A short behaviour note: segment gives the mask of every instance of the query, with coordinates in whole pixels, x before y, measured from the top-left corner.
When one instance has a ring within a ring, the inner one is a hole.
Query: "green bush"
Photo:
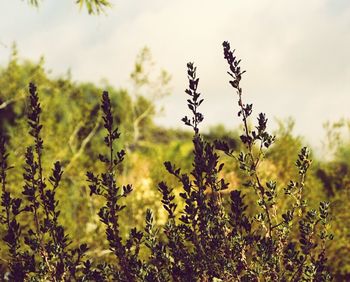
[[[204,118],[198,107],[204,102],[198,90],[199,79],[196,73],[196,67],[191,63],[187,64],[188,79],[187,102],[192,116],[183,118],[183,122],[192,128],[193,160],[190,172],[185,172],[169,161],[163,163],[167,172],[175,178],[181,186],[180,201],[176,201],[175,189],[162,180],[158,185],[162,205],[167,214],[167,221],[163,228],[156,228],[152,210],[146,210],[144,230],[132,228],[125,239],[122,233],[120,217],[126,208],[127,198],[134,188],[129,184],[121,185],[118,177],[119,167],[127,153],[116,144],[120,133],[113,116],[112,105],[108,92],[103,92],[101,105],[103,122],[106,134],[103,140],[107,150],[100,149],[96,158],[105,166],[104,171],[91,171],[86,174],[91,196],[102,198],[102,205],[97,215],[104,226],[110,252],[104,261],[97,261],[93,255],[88,255],[88,245],[83,243],[75,247],[71,246],[71,240],[60,221],[59,201],[56,192],[60,187],[63,170],[61,162],[55,162],[50,175],[43,168],[44,141],[41,136],[41,108],[35,84],[30,84],[28,122],[33,144],[26,148],[22,195],[16,197],[6,181],[11,172],[6,151],[7,138],[4,133],[0,139],[0,181],[2,189],[1,204],[2,208],[1,221],[4,227],[3,240],[7,246],[6,268],[3,279],[11,281],[328,281],[332,279],[327,263],[326,247],[332,236],[329,232],[329,202],[321,202],[317,209],[310,209],[304,196],[306,178],[311,162],[308,149],[303,147],[297,157],[296,164],[298,176],[281,189],[276,179],[265,179],[262,165],[269,147],[275,142],[275,137],[266,131],[267,121],[265,114],[259,114],[256,128],[249,128],[249,122],[252,112],[252,104],[243,103],[243,93],[240,82],[244,73],[239,66],[240,62],[231,50],[229,43],[223,42],[224,56],[229,66],[230,83],[237,93],[239,110],[238,115],[242,120],[243,133],[240,137],[243,152],[235,152],[236,147],[223,140],[208,141],[200,133],[199,126]],[[243,174],[244,184],[254,199],[255,208],[247,207],[245,192],[229,185],[221,175],[224,165],[220,160],[223,153],[240,167]],[[288,197],[288,205],[279,205]],[[229,196],[224,192],[229,189]]]

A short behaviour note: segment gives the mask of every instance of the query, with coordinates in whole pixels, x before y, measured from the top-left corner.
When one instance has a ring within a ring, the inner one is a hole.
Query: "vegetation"
[[[89,14],[99,14],[105,11],[105,9],[111,7],[111,2],[108,0],[75,0],[75,3],[80,6],[81,9],[83,6],[87,9]],[[39,6],[41,1],[39,0],[28,0],[28,3],[33,6],[37,7]]]
[[[20,64],[15,49],[8,66],[0,71],[1,96],[0,105],[0,149],[1,219],[1,251],[3,280],[14,281],[314,281],[342,280],[349,278],[349,264],[344,257],[336,259],[338,251],[347,251],[349,209],[338,210],[348,203],[348,163],[338,157],[331,161],[314,161],[313,167],[309,148],[299,148],[303,140],[290,134],[294,123],[283,123],[275,134],[268,133],[266,114],[259,113],[256,127],[251,127],[252,104],[246,104],[240,83],[244,72],[229,43],[223,42],[224,57],[229,66],[230,84],[238,95],[238,115],[242,120],[242,134],[232,133],[214,127],[208,134],[201,133],[200,126],[205,116],[198,110],[204,101],[198,89],[199,81],[194,63],[187,64],[188,85],[187,102],[191,115],[183,118],[183,122],[192,129],[192,133],[157,127],[152,120],[156,108],[145,95],[153,96],[160,89],[166,89],[169,78],[164,73],[152,84],[143,74],[147,50],[140,53],[131,76],[138,91],[131,96],[126,90],[116,90],[107,85],[100,99],[101,89],[91,84],[74,84],[69,78],[50,79],[45,73],[42,60],[37,64],[26,62]],[[28,78],[39,85],[29,84],[29,98],[24,94]],[[330,206],[336,211],[330,231]],[[333,150],[344,150],[346,144],[340,144]],[[29,126],[29,139],[24,132]],[[19,168],[24,164],[22,177]]]

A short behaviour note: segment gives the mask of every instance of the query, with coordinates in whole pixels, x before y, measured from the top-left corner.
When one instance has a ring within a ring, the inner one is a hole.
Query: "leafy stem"
[[[250,174],[254,176],[256,183],[253,187],[259,189],[261,204],[266,214],[268,227],[267,226],[268,237],[272,238],[272,229],[273,231],[270,209],[269,211],[269,206],[265,199],[265,189],[260,180],[257,169],[262,153],[263,155],[262,149],[264,145],[267,149],[272,144],[274,137],[270,135],[265,131],[267,119],[266,119],[264,114],[260,114],[258,119],[259,125],[257,128],[257,132],[249,130],[248,119],[252,112],[252,104],[244,104],[242,97],[243,92],[240,83],[242,76],[245,72],[241,70],[239,65],[241,61],[237,59],[234,55],[235,50],[231,51],[230,45],[226,40],[223,44],[224,56],[229,65],[230,69],[228,72],[232,79],[230,82],[231,86],[235,89],[238,96],[238,104],[240,109],[237,116],[242,116],[242,118],[244,129],[244,135],[240,136],[241,140],[246,146],[248,150],[248,155],[250,158],[250,164],[248,169]],[[254,154],[254,144],[258,139],[260,142],[260,147],[256,158]]]

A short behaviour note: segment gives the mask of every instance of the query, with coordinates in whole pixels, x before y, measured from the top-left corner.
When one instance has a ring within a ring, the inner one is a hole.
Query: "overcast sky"
[[[295,133],[302,135],[315,146],[319,146],[324,135],[322,127],[324,122],[350,116],[350,0],[216,0],[177,0],[173,1],[159,0],[143,0],[112,1],[114,7],[101,16],[90,16],[84,11],[79,11],[73,0],[44,0],[39,9],[31,8],[22,0],[0,0],[0,65],[8,61],[11,43],[16,41],[21,57],[36,60],[43,55],[46,60],[46,67],[56,75],[63,74],[71,68],[74,80],[99,82],[104,77],[115,87],[128,86],[128,79],[136,55],[143,46],[149,47],[157,64],[167,70],[172,76],[172,96],[156,103],[165,107],[164,116],[157,121],[162,124],[182,128],[180,120],[187,113],[184,90],[187,86],[186,63],[193,60],[197,66],[201,92],[206,101],[202,108],[206,126],[221,123],[234,129],[238,124],[236,97],[228,83],[227,66],[222,54],[222,41],[228,40],[237,51],[237,55],[242,59],[242,67],[247,70],[243,83],[245,100],[254,104],[255,117],[259,112],[265,112],[272,122],[275,117],[282,118],[293,117],[296,121]]]

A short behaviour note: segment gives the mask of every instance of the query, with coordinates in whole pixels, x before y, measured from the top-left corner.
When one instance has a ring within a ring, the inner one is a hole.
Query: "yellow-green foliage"
[[[22,188],[22,171],[25,149],[31,142],[27,134],[26,105],[27,86],[30,81],[37,83],[43,110],[42,116],[44,148],[43,165],[46,171],[50,171],[53,161],[61,160],[64,172],[62,180],[62,186],[58,193],[62,224],[67,228],[67,232],[75,239],[74,244],[88,243],[94,256],[103,258],[108,257],[108,245],[105,239],[103,227],[100,222],[97,213],[102,204],[101,199],[90,198],[85,176],[86,170],[101,171],[101,164],[97,162],[94,148],[99,148],[103,145],[102,120],[98,112],[100,99],[101,88],[91,83],[74,83],[69,74],[56,78],[50,77],[44,67],[43,58],[36,63],[19,60],[15,47],[8,64],[0,69],[0,127],[8,134],[10,142],[8,146],[10,154],[8,162],[15,167],[8,177],[9,186],[13,187],[13,193],[19,195]],[[123,238],[134,225],[139,229],[143,229],[146,208],[153,209],[157,226],[165,225],[167,217],[160,202],[161,196],[157,190],[158,183],[164,181],[178,193],[181,185],[174,177],[165,173],[163,162],[167,160],[180,166],[187,171],[191,170],[193,144],[189,133],[185,131],[167,129],[156,126],[153,122],[156,109],[149,98],[160,93],[164,97],[169,91],[167,87],[169,76],[162,71],[159,79],[154,81],[144,75],[144,60],[149,60],[148,50],[144,49],[135,64],[135,69],[131,76],[135,85],[134,92],[114,88],[108,85],[104,87],[110,94],[112,105],[116,114],[114,118],[122,133],[118,147],[126,149],[127,157],[119,169],[117,181],[121,184],[133,183],[134,190],[128,199],[128,207],[121,216]],[[350,277],[350,263],[346,256],[350,251],[349,243],[350,225],[350,195],[349,142],[335,145],[335,160],[316,160],[311,168],[305,189],[305,194],[313,206],[326,196],[330,199],[335,220],[332,226],[335,239],[328,250],[329,263],[339,278]],[[277,193],[283,194],[283,190],[290,180],[298,177],[295,167],[295,160],[304,140],[292,134],[293,121],[279,121],[279,128],[275,133],[277,140],[269,152],[268,159],[262,163],[260,178],[264,181],[278,178]],[[242,186],[245,180],[237,165],[225,166],[220,173],[230,184],[228,191]],[[238,133],[226,131],[223,127],[212,128],[204,137],[208,140],[223,139],[231,142],[234,149],[239,151]],[[254,214],[253,191],[247,190],[248,213]],[[277,208],[282,210],[288,205],[287,198],[285,202],[279,202]],[[185,204],[178,200],[179,211]],[[224,203],[228,195],[223,192]]]

